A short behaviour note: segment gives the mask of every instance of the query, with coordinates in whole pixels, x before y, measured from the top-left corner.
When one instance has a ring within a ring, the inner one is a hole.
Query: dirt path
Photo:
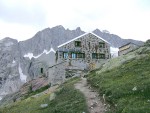
[[[97,93],[98,92],[96,92],[89,88],[91,87],[89,85],[88,87],[87,80],[86,78],[81,78],[81,82],[80,80],[79,82],[75,84],[75,88],[79,90],[85,95],[87,103],[89,110],[90,113],[104,113],[105,109],[105,108],[101,101],[100,102],[100,98]]]

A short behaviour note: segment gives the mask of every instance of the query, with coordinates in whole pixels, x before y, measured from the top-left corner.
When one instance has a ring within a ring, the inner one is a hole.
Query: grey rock
[[[41,108],[45,108],[48,107],[48,104],[41,104],[40,106]]]
[[[16,91],[20,88],[21,84],[22,84],[19,75],[20,77],[18,70],[19,72],[18,67],[18,63],[20,58],[20,54],[19,49],[18,41],[7,37],[8,38],[5,38],[1,40],[0,41],[0,68],[1,66],[0,71],[0,97],[6,96],[5,95]]]
[[[56,95],[55,93],[51,93],[50,96],[49,100],[51,101],[55,99]]]

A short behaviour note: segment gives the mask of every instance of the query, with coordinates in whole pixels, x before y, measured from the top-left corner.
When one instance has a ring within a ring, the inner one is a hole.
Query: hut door
[[[41,68],[41,74],[43,74],[43,68]]]

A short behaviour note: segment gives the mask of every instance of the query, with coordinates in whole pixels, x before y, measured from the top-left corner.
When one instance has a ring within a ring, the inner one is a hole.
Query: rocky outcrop
[[[10,93],[15,91],[20,88],[20,87],[22,83],[20,77],[18,68],[20,60],[20,55],[18,41],[10,38],[6,38],[0,41],[0,68],[1,66],[0,71],[0,96],[3,96]]]
[[[35,92],[40,89],[45,87],[45,89],[49,87],[50,87],[50,85],[48,81],[48,78],[43,76],[42,74],[41,76],[36,78],[36,79],[31,80],[22,85],[19,90],[14,93],[11,93],[5,96],[1,101],[0,106],[4,106],[8,104],[9,102],[9,104],[22,99],[23,99],[27,98],[25,97],[34,92]]]

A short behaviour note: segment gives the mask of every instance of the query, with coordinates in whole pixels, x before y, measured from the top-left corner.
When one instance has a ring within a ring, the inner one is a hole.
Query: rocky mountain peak
[[[80,27],[78,27],[77,26],[76,31],[82,31]]]
[[[62,25],[58,25],[58,26],[53,27],[50,29],[59,30],[65,30],[65,29]]]
[[[109,34],[111,33],[107,30],[104,30],[101,32],[105,33],[109,33]]]
[[[93,30],[93,32],[98,34],[99,35],[102,33],[101,30],[97,28],[98,29]]]
[[[5,37],[4,39],[0,40],[0,42],[5,42],[3,43],[8,42],[18,42],[18,40],[10,38],[11,37]]]

